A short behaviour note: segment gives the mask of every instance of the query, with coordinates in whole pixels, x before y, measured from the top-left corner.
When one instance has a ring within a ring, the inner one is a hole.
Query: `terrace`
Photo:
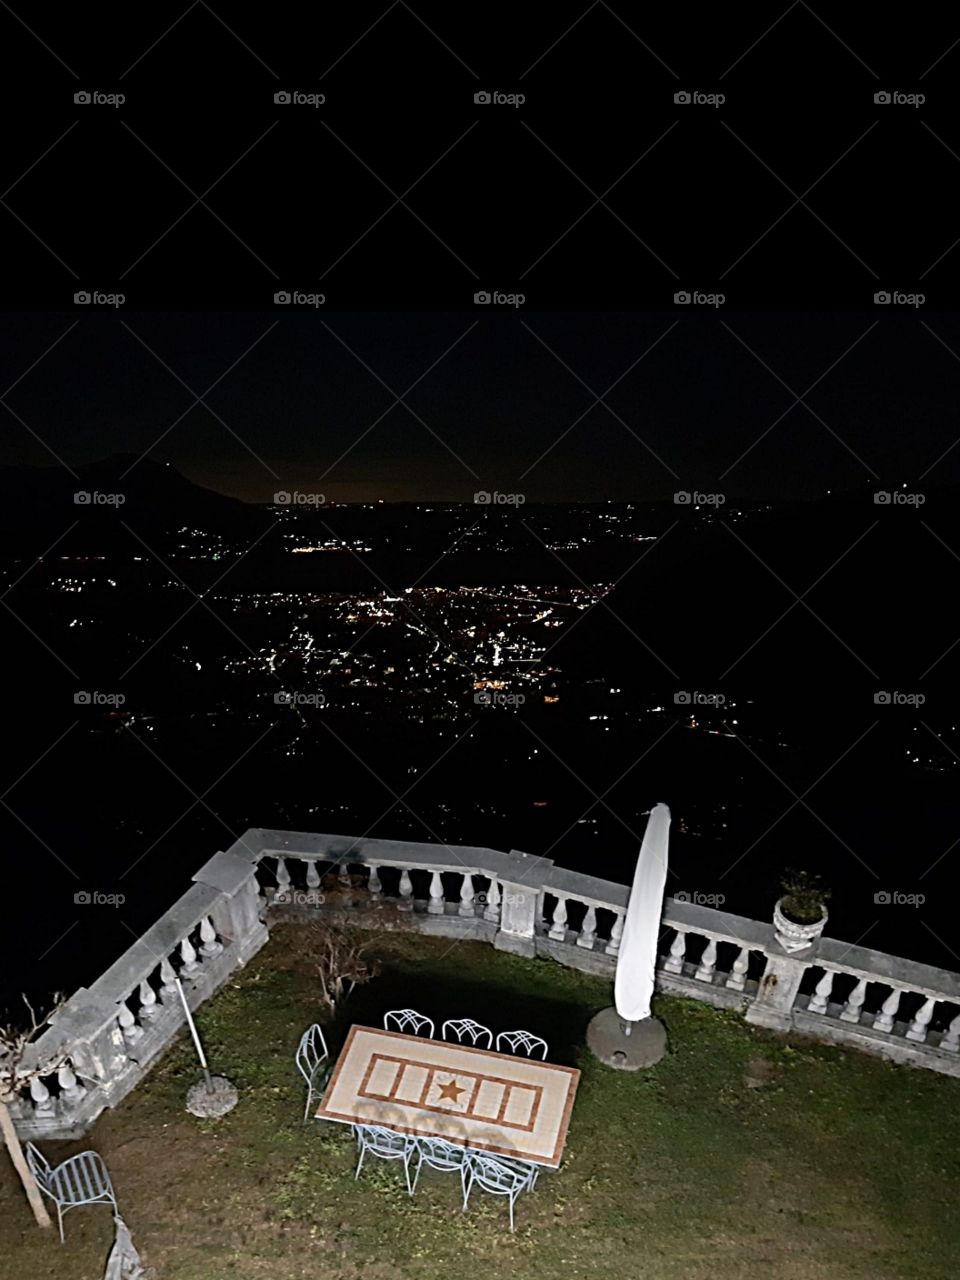
[[[960,1169],[956,1032],[958,976],[823,938],[804,959],[778,954],[770,925],[667,899],[656,1011],[667,1027],[671,1052],[655,1069],[634,1074],[609,1071],[584,1048],[585,1026],[607,1004],[627,890],[514,853],[274,832],[250,832],[198,872],[190,889],[101,979],[69,1001],[46,1038],[70,1051],[69,1064],[13,1106],[17,1129],[56,1160],[91,1146],[104,1156],[137,1247],[163,1280],[293,1280],[297,1276],[437,1278],[474,1266],[528,1280],[547,1272],[592,1276],[826,1279],[952,1276],[960,1237],[956,1203]],[[355,1148],[344,1126],[301,1121],[304,1092],[292,1059],[301,1031],[321,1016],[309,946],[314,924],[326,919],[370,929],[381,972],[347,999],[326,1032],[335,1057],[351,1023],[378,1025],[386,1009],[412,1004],[438,1019],[468,1014],[491,1026],[526,1026],[550,1040],[550,1060],[582,1070],[563,1163],[519,1199],[513,1236],[503,1202],[477,1194],[461,1214],[454,1180],[428,1172],[412,1200],[396,1167],[373,1164],[354,1182]],[[100,1280],[113,1232],[109,1210],[89,1207],[67,1215],[66,1246],[36,1228],[13,1171],[5,1162],[0,1180],[0,1275]],[[228,1075],[241,1091],[238,1108],[217,1122],[185,1114],[184,1095],[199,1073],[171,978],[181,976],[215,1071]]]

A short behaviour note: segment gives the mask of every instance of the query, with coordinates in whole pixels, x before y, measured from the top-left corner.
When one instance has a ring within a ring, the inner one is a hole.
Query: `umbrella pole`
[[[201,1042],[183,990],[180,978],[176,975],[175,980],[183,1006],[187,1022],[189,1026],[204,1076],[207,1092],[213,1095],[215,1091]]]

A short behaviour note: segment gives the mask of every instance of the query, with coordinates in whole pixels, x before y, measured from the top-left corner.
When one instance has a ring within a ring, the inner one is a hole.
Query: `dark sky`
[[[829,315],[687,311],[635,314],[570,314],[477,310],[445,314],[357,314],[279,309],[263,314],[72,313],[7,316],[0,320],[0,391],[23,376],[6,397],[0,460],[10,464],[52,465],[56,455],[73,466],[121,451],[171,462],[196,482],[248,500],[267,501],[278,487],[324,493],[328,500],[469,500],[478,488],[523,493],[529,501],[645,500],[696,487],[737,498],[811,498],[833,489],[907,482],[928,488],[960,480],[960,448],[948,452],[960,433],[960,318],[953,314],[877,310]],[[199,394],[216,382],[203,407],[183,384]],[[413,413],[393,399],[414,384],[406,399]],[[606,399],[612,413],[595,399],[615,383]],[[814,382],[805,407],[794,402]]]

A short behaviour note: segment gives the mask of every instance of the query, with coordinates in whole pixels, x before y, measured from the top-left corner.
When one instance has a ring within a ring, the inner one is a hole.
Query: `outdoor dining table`
[[[354,1124],[378,1125],[416,1136],[433,1138],[554,1168],[559,1167],[580,1074],[577,1069],[519,1056],[354,1024],[336,1062],[316,1116],[321,1119]]]

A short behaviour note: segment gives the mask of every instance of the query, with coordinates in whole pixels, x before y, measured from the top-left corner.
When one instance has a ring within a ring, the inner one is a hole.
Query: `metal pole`
[[[176,985],[180,995],[186,1017],[198,1055],[206,1084],[207,1091],[211,1094],[215,1092],[208,1066],[195,1024],[185,996],[179,976],[175,976]]]

